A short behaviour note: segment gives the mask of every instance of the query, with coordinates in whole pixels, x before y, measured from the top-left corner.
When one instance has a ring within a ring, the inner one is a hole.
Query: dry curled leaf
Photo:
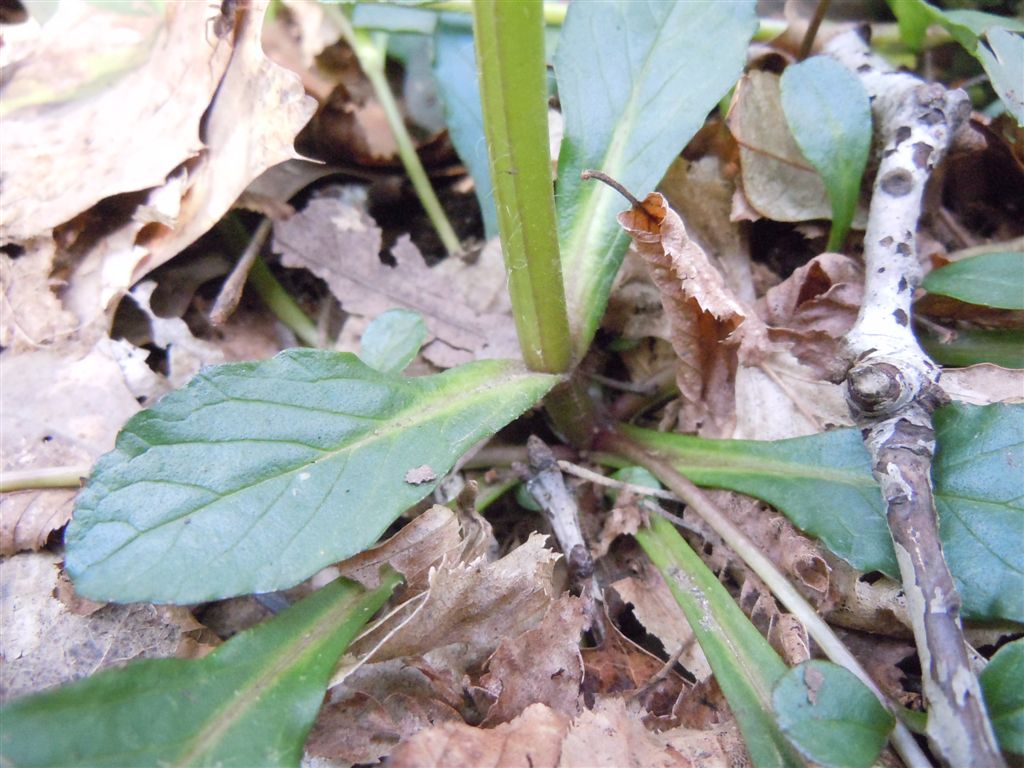
[[[758,439],[779,439],[818,432],[830,425],[849,423],[848,411],[838,386],[820,380],[782,345],[770,341],[767,328],[750,306],[736,298],[701,247],[691,239],[679,215],[669,208],[662,194],[651,193],[639,204],[619,215],[620,223],[633,240],[632,248],[647,264],[671,327],[671,343],[679,358],[677,381],[683,400],[679,426],[682,431],[695,430],[706,436]]]
[[[404,575],[406,591],[417,593],[426,588],[429,569],[443,560],[456,561],[462,546],[458,520],[454,511],[447,507],[434,505],[406,525],[391,538],[344,561],[335,566],[340,576],[361,582],[369,590],[379,585],[379,571],[386,564]]]
[[[699,681],[708,678],[711,674],[710,666],[689,625],[682,616],[680,609],[664,580],[646,564],[639,575],[620,579],[611,585],[623,601],[632,605],[634,615],[647,632],[660,640],[668,656],[679,654],[677,662]]]
[[[314,111],[314,101],[305,95],[298,76],[271,62],[263,53],[259,37],[268,1],[250,0],[236,13],[234,33],[211,43],[230,57],[214,95],[202,103],[193,123],[179,131],[193,138],[194,150],[164,171],[162,178],[140,187],[136,197],[120,200],[117,208],[105,200],[103,210],[91,211],[65,233],[76,261],[65,302],[86,324],[104,315],[127,288],[190,245],[220,220],[250,183],[271,166],[294,157],[293,139]],[[206,23],[211,5],[188,44],[197,48],[196,39],[205,40],[210,26]],[[129,165],[122,149],[117,162]]]
[[[729,754],[727,747],[735,749],[737,743],[726,736],[723,729],[695,730],[676,728],[661,732],[648,731],[636,712],[620,698],[603,698],[591,710],[585,711],[571,724],[563,743],[559,764],[560,768],[728,768],[743,760],[743,753]]]
[[[205,38],[210,20],[220,12],[216,4],[195,2],[140,6],[141,12],[124,13],[116,4],[64,3],[43,27],[41,38],[4,84],[3,127],[0,149],[5,159],[3,200],[0,204],[0,239],[22,241],[42,235],[108,197],[162,185],[173,169],[202,150],[198,128],[231,57],[230,42],[196,44]]]

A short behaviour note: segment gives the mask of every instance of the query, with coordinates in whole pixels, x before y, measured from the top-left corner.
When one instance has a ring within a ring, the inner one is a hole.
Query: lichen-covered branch
[[[865,298],[857,321],[846,340],[852,364],[846,379],[848,401],[872,458],[874,474],[881,486],[922,667],[924,693],[929,707],[927,735],[936,754],[947,766],[1004,766],[976,679],[970,667],[960,619],[960,601],[942,551],[930,477],[935,445],[932,413],[946,399],[938,385],[940,371],[919,346],[911,328],[911,301],[922,272],[914,239],[926,185],[970,109],[966,94],[895,71],[872,53],[858,34],[849,31],[829,40],[824,49],[858,75],[871,98],[880,154],[864,245],[866,279]]]

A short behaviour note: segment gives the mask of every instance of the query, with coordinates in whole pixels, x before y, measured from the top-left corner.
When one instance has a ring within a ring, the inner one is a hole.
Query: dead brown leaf
[[[715,730],[692,730],[680,727],[658,733],[646,730],[637,711],[620,698],[602,698],[592,710],[583,712],[571,725],[563,743],[559,764],[560,768],[596,768],[600,766],[610,768],[733,768],[737,756],[726,752],[724,744],[734,745]]]
[[[857,261],[843,254],[823,253],[797,269],[783,282],[769,289],[759,305],[759,310],[774,340],[787,342],[794,355],[821,378],[833,378],[845,364],[841,360],[841,342],[854,323],[863,298],[863,269]]]
[[[0,344],[8,354],[30,349],[71,335],[77,330],[78,320],[73,314],[65,310],[55,292],[57,285],[50,277],[56,254],[56,247],[51,239],[39,237],[26,244],[26,251],[16,260],[4,253],[0,253],[0,299],[2,306],[0,313]]]
[[[646,564],[641,574],[620,579],[611,585],[623,601],[632,605],[635,617],[649,633],[660,640],[669,657],[679,654],[677,662],[699,681],[708,678],[711,674],[710,666],[689,625],[663,579]]]
[[[0,572],[0,623],[4,627],[0,681],[0,699],[4,700],[88,676],[102,669],[138,658],[174,656],[184,634],[200,627],[185,608],[152,606],[148,604],[108,605],[88,615],[76,615],[53,595],[57,584],[60,556],[45,552],[20,554],[6,559]]]
[[[304,93],[297,76],[266,59],[260,44],[260,29],[269,2],[252,0],[239,12],[235,32],[215,45],[231,56],[212,101],[204,102],[198,114],[202,117],[202,137],[198,115],[192,125],[178,131],[194,137],[194,149],[185,163],[166,169],[161,179],[139,188],[141,202],[121,201],[123,207],[94,211],[63,233],[76,262],[64,302],[85,324],[101,320],[127,288],[194,242],[222,217],[254,178],[271,166],[295,156],[292,140],[311,115],[315,105]],[[208,27],[204,17],[195,34],[205,41]],[[118,155],[118,163],[126,164],[124,153]],[[194,37],[186,44],[199,48]]]
[[[793,222],[831,218],[831,210],[823,182],[818,174],[803,156],[790,130],[782,108],[779,76],[766,71],[752,70],[739,79],[726,122],[740,148],[740,161],[742,173],[742,190],[748,202],[763,217],[777,221]]]
[[[545,547],[545,537],[536,533],[526,542],[495,562],[479,559],[469,563],[460,562],[443,565],[433,573],[423,605],[417,609],[416,614],[398,629],[385,625],[354,643],[351,652],[357,657],[375,648],[372,661],[417,656],[447,646],[458,646],[461,667],[466,668],[481,664],[495,649],[503,638],[526,631],[539,623],[554,600],[556,591],[552,582],[554,563],[560,556]],[[393,630],[381,644],[381,638],[389,629]]]
[[[680,431],[697,431],[704,436],[733,436],[754,439],[777,439],[818,432],[830,425],[849,423],[848,410],[837,386],[819,380],[811,370],[801,365],[785,347],[770,340],[766,326],[749,306],[736,299],[699,245],[690,238],[682,221],[659,193],[652,193],[639,205],[619,215],[620,223],[633,239],[632,249],[647,263],[671,326],[671,342],[680,360],[676,381],[683,398],[679,423]]]
[[[428,570],[443,560],[456,561],[463,544],[456,515],[450,508],[435,504],[406,525],[396,534],[383,543],[349,558],[336,566],[339,575],[358,581],[369,589],[375,588],[379,583],[380,568],[386,563],[405,576],[405,590],[414,595],[427,587]]]
[[[579,711],[583,664],[578,643],[587,621],[582,599],[564,595],[549,608],[547,614],[538,626],[518,636],[504,638],[488,662],[488,671],[480,684],[496,698],[481,726],[489,727],[517,718],[531,703],[542,703],[563,714],[573,716]]]
[[[944,370],[940,381],[941,386],[952,399],[976,405],[984,405],[1001,402],[1006,403],[1024,403],[1024,369],[1008,369],[988,363],[984,363],[963,368]]]
[[[735,187],[725,176],[721,161],[713,154],[692,162],[680,157],[674,162],[657,188],[666,198],[669,204],[689,226],[689,234],[716,262],[731,292],[742,301],[750,304],[756,299],[749,250],[741,230],[730,218]]]
[[[731,431],[732,389],[727,383],[735,367],[735,352],[725,349],[723,342],[737,343],[739,338],[729,338],[747,320],[748,312],[729,292],[721,275],[709,261],[701,248],[689,238],[680,217],[669,208],[662,195],[653,192],[644,199],[642,208],[634,208],[619,214],[619,222],[633,239],[633,247],[647,264],[671,324],[671,342],[680,360],[677,383],[684,400],[682,418],[685,430],[701,427],[701,432],[722,435]]]
[[[435,341],[424,350],[425,357],[442,368],[482,357],[517,357],[518,351],[511,318],[504,308],[490,309],[496,292],[493,251],[487,258],[488,270],[452,258],[431,269],[408,237],[402,236],[391,251],[397,266],[391,267],[380,260],[382,233],[370,216],[357,206],[334,198],[313,199],[305,209],[286,221],[275,223],[274,249],[281,253],[284,266],[306,268],[325,281],[346,312],[369,319],[393,307],[404,307],[422,314]],[[504,269],[500,269],[500,289],[504,290]],[[436,348],[439,343],[448,346],[448,350]],[[474,287],[474,275],[480,282]]]
[[[402,744],[392,753],[389,764],[393,768],[420,768],[424,766],[472,766],[476,768],[557,768],[562,748],[562,742],[569,724],[568,718],[542,704],[533,704],[514,720],[491,729],[476,728],[463,724],[450,723],[421,732]]]
[[[125,421],[141,409],[137,397],[156,377],[144,363],[146,353],[126,343],[105,338],[83,351],[67,343],[59,348],[0,354],[5,406],[0,413],[0,442],[5,473],[60,467],[79,467],[85,474],[95,459],[112,448],[116,434]],[[50,533],[64,525],[70,516],[74,490],[48,489],[5,493],[0,499],[0,552],[6,554],[25,549],[37,549],[44,545]],[[46,397],[39,397],[40,389],[45,387]]]
[[[0,205],[0,240],[21,241],[45,234],[109,196],[161,186],[173,169],[202,150],[198,127],[232,55],[230,42],[198,44],[208,33],[209,21],[220,12],[217,4],[196,2],[146,6],[144,12],[123,13],[113,4],[63,3],[44,27],[32,55],[23,59],[4,86],[4,127],[0,147],[5,160],[3,201]]]

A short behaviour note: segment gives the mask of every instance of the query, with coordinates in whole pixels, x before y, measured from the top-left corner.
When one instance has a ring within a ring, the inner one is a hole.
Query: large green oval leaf
[[[590,168],[604,171],[641,197],[653,189],[720,99],[736,81],[746,60],[747,46],[757,26],[754,2],[612,0],[570,4],[555,58],[555,69],[565,126],[558,167],[557,206],[566,295],[576,352],[580,357],[588,347],[605,308],[608,292],[629,243],[615,218],[623,203],[615,192],[601,184],[581,182],[580,171]]]
[[[368,547],[404,509],[424,497],[467,449],[509,422],[542,397],[557,377],[528,372],[510,361],[480,361],[434,376],[410,379],[378,373],[350,354],[293,349],[265,362],[232,364],[210,368],[127,423],[111,453],[101,458],[79,499],[66,535],[66,567],[82,596],[106,600],[192,603],[244,593],[272,591],[292,586],[323,567]]]
[[[773,706],[783,732],[804,755],[818,765],[834,768],[868,768],[874,764],[895,724],[895,719],[881,704],[872,692],[847,669],[825,661],[811,660],[788,671],[775,686],[772,697]]]
[[[787,67],[781,78],[781,99],[787,122],[802,153],[822,176],[832,210],[832,226],[827,247],[831,251],[840,251],[852,223],[860,193],[861,181],[869,154],[872,134],[871,108],[867,93],[857,77],[836,60],[825,56],[816,56]]]
[[[306,736],[321,706],[324,692],[337,660],[361,628],[390,595],[400,578],[392,571],[372,593],[354,583],[339,578],[270,621],[240,634],[206,657],[197,660],[165,659],[140,661],[53,691],[14,702],[3,710],[2,752],[5,766],[83,766],[198,765],[243,766],[299,765]]]
[[[880,492],[870,472],[870,460],[856,429],[842,429],[800,438],[771,442],[707,439],[622,427],[627,436],[665,455],[677,470],[699,485],[725,488],[750,495],[773,505],[804,531],[820,539],[833,552],[863,571],[878,570],[896,578],[898,573]],[[1024,406],[994,405],[980,407],[955,404],[938,410],[935,417],[938,451],[934,467],[935,492],[944,549],[962,598],[964,616],[971,619],[1024,621],[1024,551],[1018,546],[1024,515]]]
[[[1024,252],[999,252],[979,255],[949,264],[928,274],[922,285],[929,292],[952,297],[971,304],[1014,310],[1024,310]]]

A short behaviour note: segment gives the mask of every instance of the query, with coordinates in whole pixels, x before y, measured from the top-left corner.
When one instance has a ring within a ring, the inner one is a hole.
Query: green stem
[[[386,58],[387,34],[379,32],[374,33],[353,29],[349,19],[338,7],[327,4],[321,6],[338,26],[344,39],[354,52],[364,73],[371,84],[383,110],[396,143],[401,161],[422,205],[449,255],[461,252],[461,243],[445,213],[438,199],[420,159],[387,79],[385,66]]]
[[[556,373],[568,372],[573,360],[558,245],[547,124],[547,94],[542,7],[540,0],[481,0],[474,4],[474,27],[482,106],[501,241],[509,282],[509,289],[522,353],[529,369]]]
[[[298,339],[309,346],[314,347],[320,346],[320,335],[315,325],[274,276],[262,258],[256,256],[248,277],[249,283],[267,306],[282,323],[294,332]]]
[[[769,588],[786,608],[804,625],[810,635],[829,658],[850,671],[875,694],[879,701],[899,718],[903,711],[887,699],[858,661],[815,610],[791,583],[742,531],[733,524],[701,490],[666,461],[650,453],[641,445],[619,432],[611,431],[601,435],[602,448],[618,454],[647,469],[695,511]],[[930,766],[907,727],[898,721],[892,735],[893,745],[909,766]]]
[[[77,488],[81,486],[81,480],[89,476],[92,468],[88,465],[73,466],[4,471],[0,477],[0,493],[4,493],[23,490],[69,488]]]

